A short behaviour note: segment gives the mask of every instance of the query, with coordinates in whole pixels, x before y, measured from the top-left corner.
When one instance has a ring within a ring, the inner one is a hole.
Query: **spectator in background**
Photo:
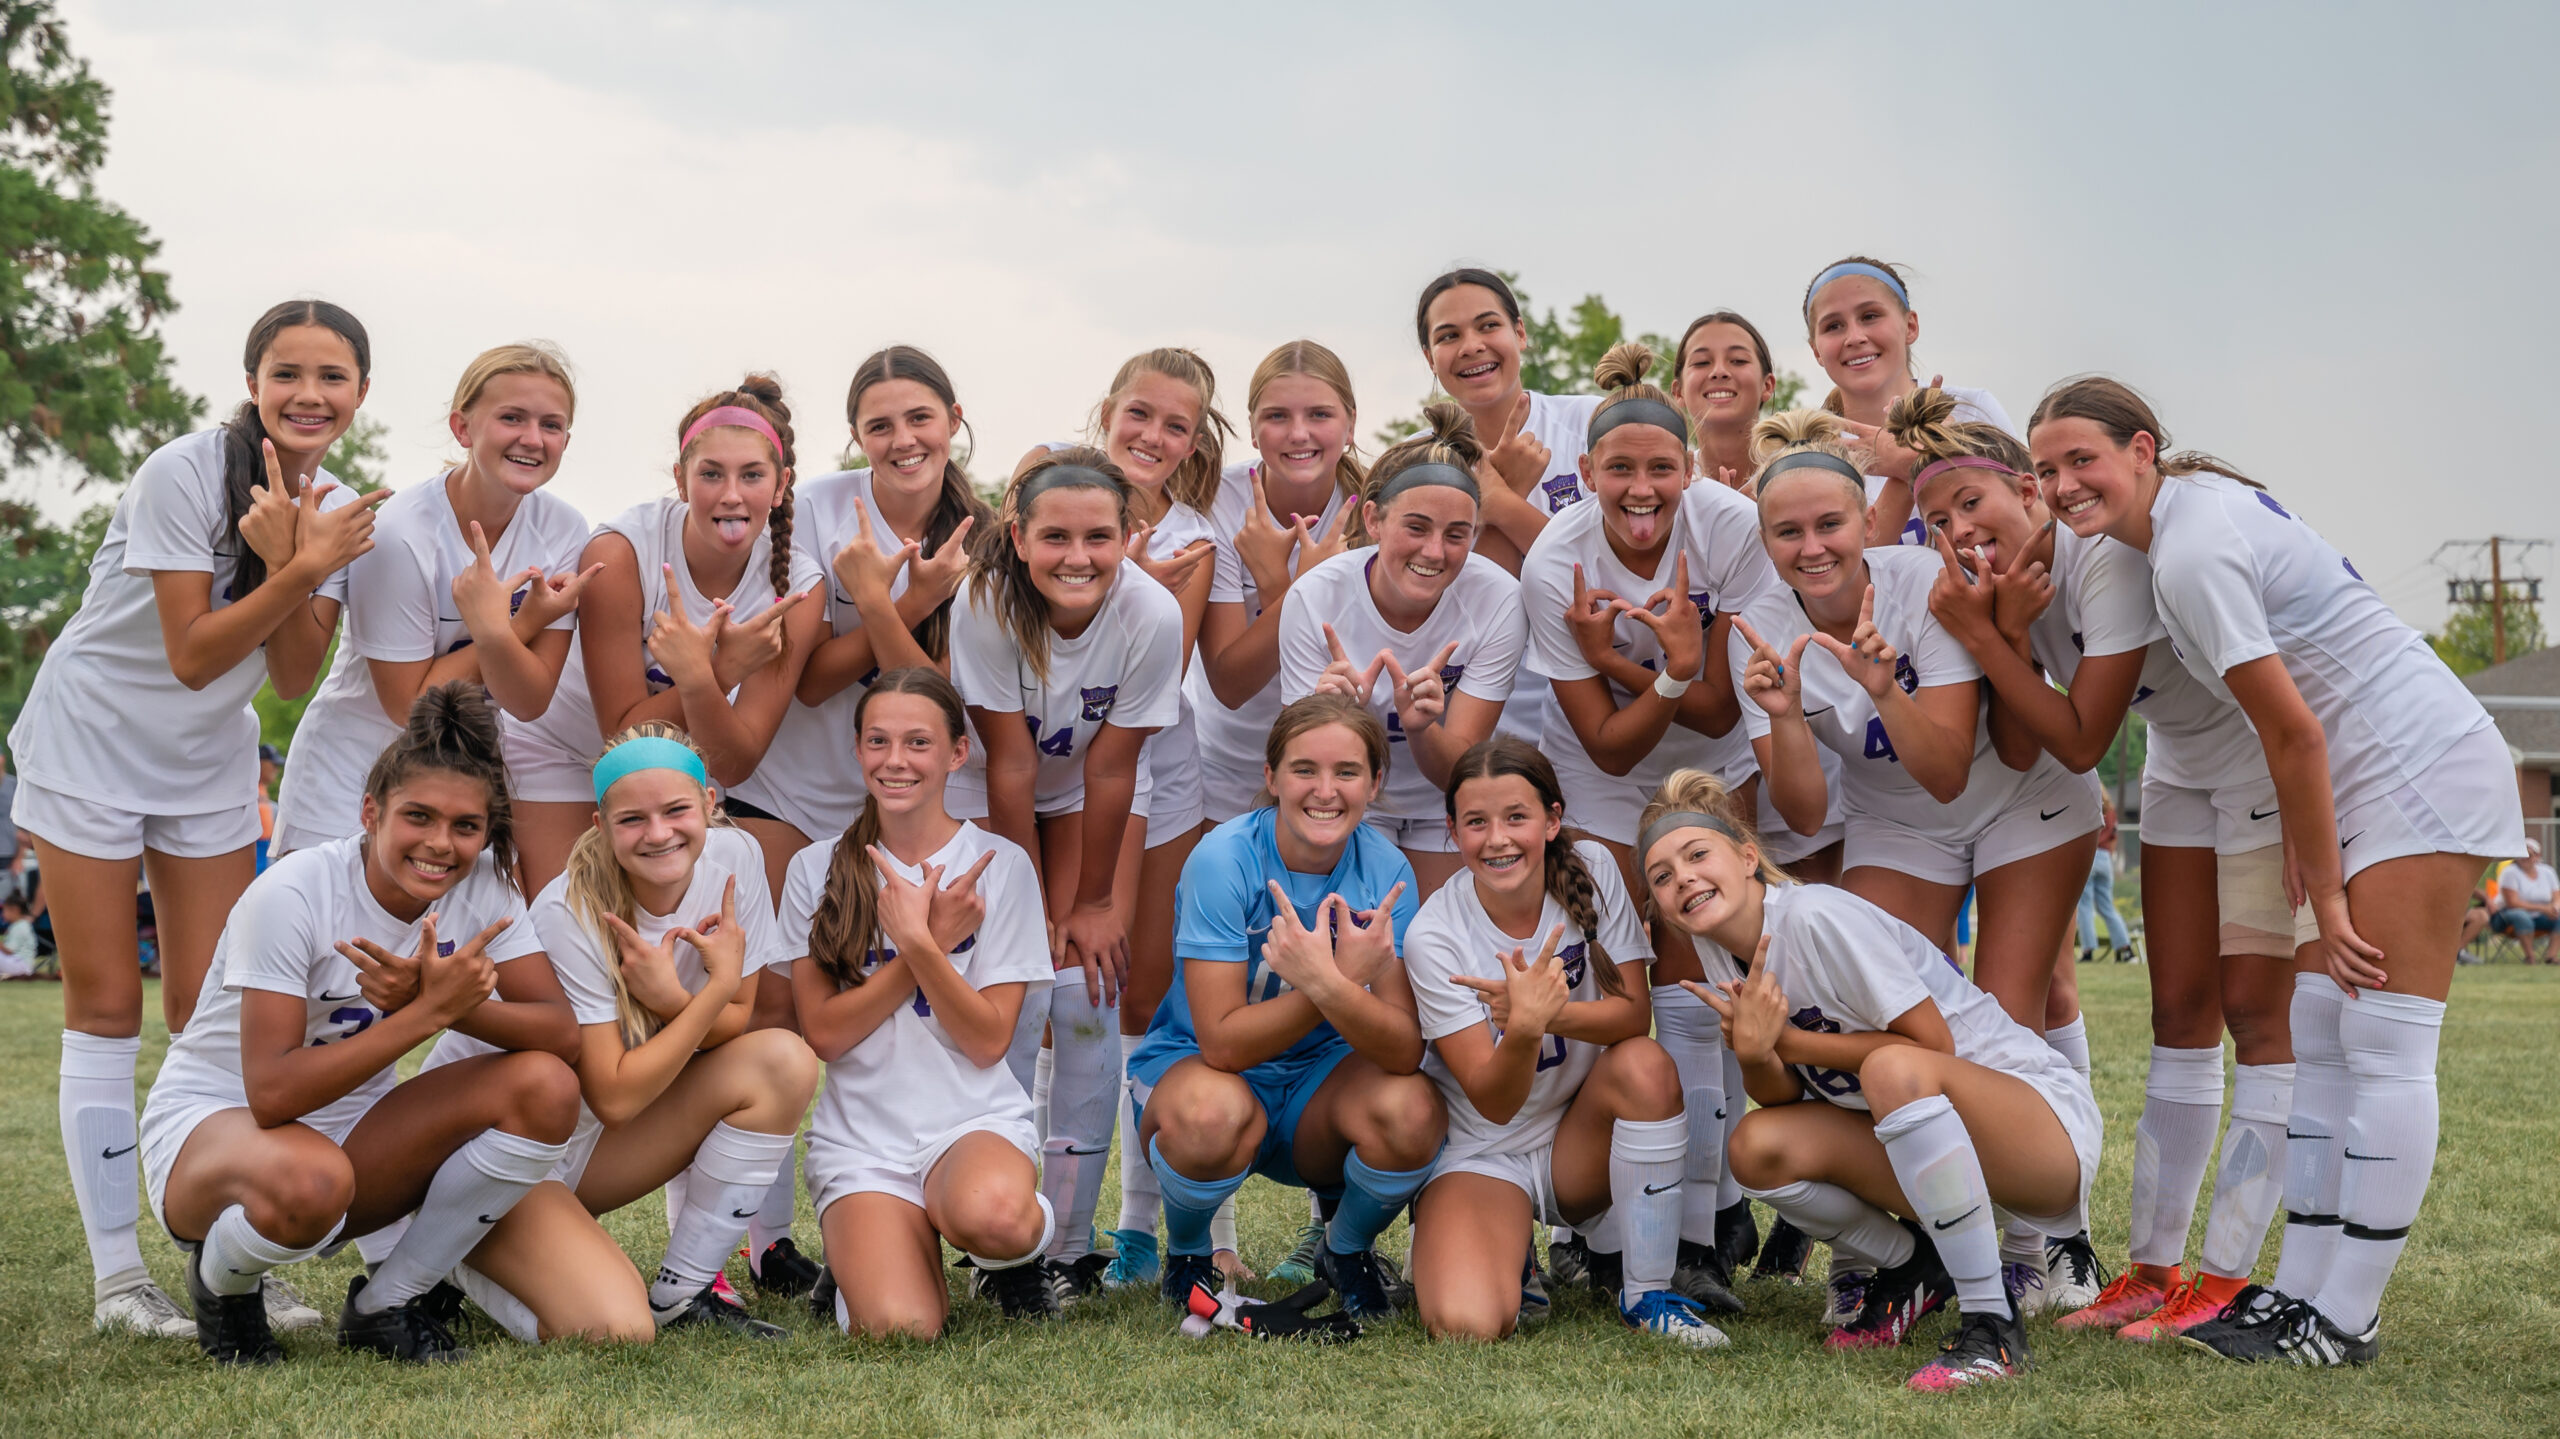
[[[2114,884],[2120,853],[2120,836],[2117,810],[2112,798],[2102,797],[2103,826],[2099,834],[2099,843],[2078,905],[2077,928],[2080,946],[2079,963],[2089,963],[2098,958],[2098,920],[2102,918],[2112,958],[2124,963],[2134,958],[2128,933],[2114,903]]]
[[[6,749],[0,749],[0,875],[14,876],[17,869],[15,861],[23,843],[10,815],[18,782],[10,770]],[[0,889],[8,889],[8,879],[0,879]]]
[[[38,944],[26,901],[14,894],[0,899],[0,981],[38,979]]]
[[[2485,874],[2482,882],[2475,887],[2466,910],[2461,933],[2461,947],[2457,956],[2457,964],[2476,964],[2484,962],[2484,956],[2474,947],[2474,943],[2490,924],[2495,904],[2494,880]]]
[[[262,874],[270,862],[277,817],[276,796],[283,758],[271,744],[261,743],[259,747],[259,779],[257,803],[260,817],[260,834],[254,846],[255,869]]]
[[[2527,839],[2525,857],[2508,866],[2498,882],[2499,907],[2491,922],[2494,929],[2514,936],[2522,947],[2526,962],[2554,963],[2555,946],[2560,944],[2560,879],[2543,861],[2540,841]]]

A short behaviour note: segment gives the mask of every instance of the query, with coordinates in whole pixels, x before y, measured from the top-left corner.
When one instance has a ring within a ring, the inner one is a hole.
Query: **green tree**
[[[2438,656],[2458,677],[2490,666],[2494,661],[2494,635],[2491,614],[2485,606],[2466,606],[2450,612],[2442,629],[2427,638]],[[2536,604],[2512,603],[2505,608],[2506,656],[2511,659],[2543,649],[2548,644]]]

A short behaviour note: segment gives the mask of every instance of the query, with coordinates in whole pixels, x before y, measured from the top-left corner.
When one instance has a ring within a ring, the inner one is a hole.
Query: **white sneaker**
[[[271,1332],[280,1333],[318,1327],[327,1320],[316,1308],[309,1305],[277,1275],[270,1273],[263,1278],[262,1301]]]
[[[101,1334],[120,1330],[148,1337],[193,1340],[196,1336],[196,1323],[155,1283],[148,1278],[97,1301],[95,1312],[95,1329]]]
[[[2042,1307],[2057,1314],[2075,1312],[2094,1302],[2111,1279],[2098,1259],[2086,1231],[2066,1239],[2047,1239],[2044,1260],[2044,1292],[2047,1300]]]

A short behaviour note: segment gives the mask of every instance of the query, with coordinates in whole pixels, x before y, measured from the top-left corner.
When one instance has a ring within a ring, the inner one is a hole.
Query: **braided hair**
[[[774,459],[781,473],[777,478],[777,493],[769,517],[770,544],[769,577],[776,599],[790,592],[792,535],[794,522],[792,489],[789,478],[796,469],[795,437],[780,381],[773,374],[749,373],[735,389],[710,395],[688,410],[677,428],[680,438],[702,416],[719,407],[738,407],[760,415],[771,425],[782,446]],[[686,455],[679,454],[678,469],[681,474]]]
[[[1545,843],[1541,857],[1544,889],[1585,937],[1590,970],[1604,995],[1622,999],[1628,992],[1625,980],[1606,952],[1602,936],[1597,883],[1576,847],[1580,832],[1561,826]],[[1514,736],[1497,734],[1468,748],[1453,765],[1445,797],[1447,818],[1456,821],[1459,789],[1470,780],[1515,776],[1528,782],[1543,809],[1560,819],[1564,805],[1560,783],[1550,761],[1540,749]]]

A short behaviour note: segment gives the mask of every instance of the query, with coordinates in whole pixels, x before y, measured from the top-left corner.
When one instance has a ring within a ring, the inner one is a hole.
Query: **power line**
[[[2488,575],[2456,574],[2446,580],[2448,605],[2488,610],[2492,634],[2491,664],[2504,663],[2507,658],[2507,613],[2510,606],[2539,606],[2541,577],[2524,573],[2524,562],[2533,551],[2550,547],[2548,540],[2493,535],[2482,540],[2450,541],[2440,546],[2432,558],[2444,569],[2443,557],[2452,550],[2472,555],[2474,565],[2485,551]],[[2516,572],[2509,574],[2509,561],[2515,562]]]

